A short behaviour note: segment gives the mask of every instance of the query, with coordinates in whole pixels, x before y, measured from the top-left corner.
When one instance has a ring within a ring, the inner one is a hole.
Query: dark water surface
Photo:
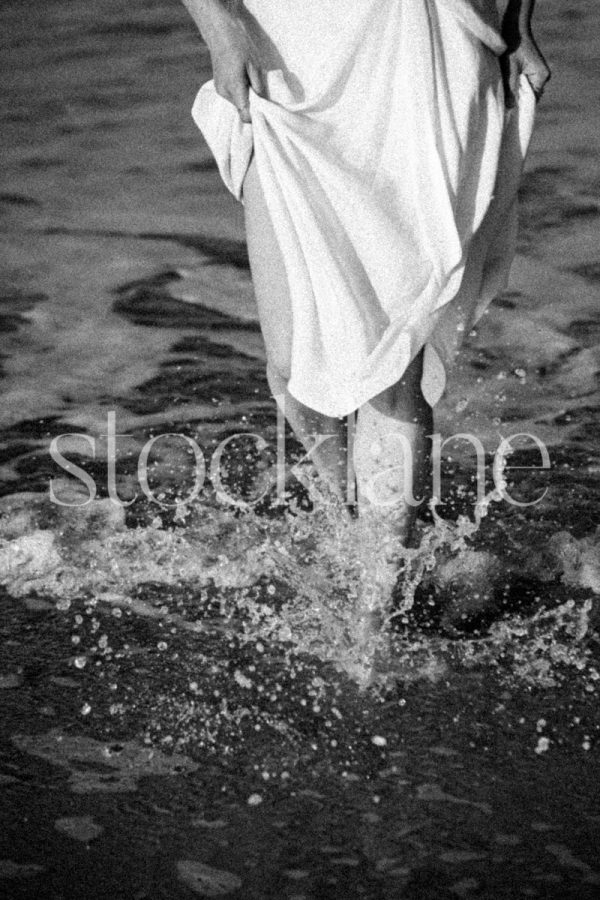
[[[479,528],[472,526],[474,497],[469,459],[457,449],[443,465],[445,526],[423,515],[424,548],[494,553],[505,589],[492,605],[481,604],[469,575],[455,611],[437,608],[395,631],[390,678],[384,690],[361,693],[352,677],[347,638],[350,601],[360,579],[354,534],[318,505],[288,514],[264,506],[245,513],[218,500],[210,476],[193,508],[173,504],[188,495],[194,481],[186,436],[201,446],[207,466],[218,443],[239,432],[259,433],[276,453],[276,412],[264,378],[264,354],[249,277],[240,208],[227,195],[189,112],[196,88],[209,74],[208,56],[177,2],[6,1],[1,4],[3,185],[0,189],[2,377],[0,428],[0,679],[1,895],[13,898],[184,898],[196,895],[305,900],[360,898],[594,898],[600,894],[598,738],[600,546],[598,429],[600,345],[598,6],[591,0],[567,8],[558,0],[539,4],[539,33],[554,69],[523,182],[521,239],[510,286],[471,336],[437,416],[440,433],[475,432],[485,444],[489,492],[492,456],[502,436],[531,432],[549,447],[551,469],[515,469],[506,475],[514,496],[545,498],[527,509],[493,499]],[[61,434],[61,452],[95,480],[96,500],[77,511],[48,499],[49,478],[65,503],[86,499],[88,493],[50,455],[50,442]],[[240,440],[232,447],[229,491],[248,500],[260,460]],[[148,485],[162,505],[142,497],[138,454],[150,437],[169,433],[155,445]],[[114,484],[125,510],[108,499],[108,415],[119,436]],[[540,466],[531,444],[511,462]]]

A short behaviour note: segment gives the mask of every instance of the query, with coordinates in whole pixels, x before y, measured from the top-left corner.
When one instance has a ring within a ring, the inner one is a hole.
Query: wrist
[[[236,18],[239,13],[242,4],[240,0],[200,0],[200,4],[205,10],[207,15],[217,20]]]
[[[220,37],[226,28],[232,24],[236,17],[236,12],[240,5],[238,0],[183,0],[192,14],[206,43],[210,46],[214,43],[218,43]]]

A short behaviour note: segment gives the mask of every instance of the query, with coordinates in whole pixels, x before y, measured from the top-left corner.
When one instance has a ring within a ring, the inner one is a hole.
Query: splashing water
[[[408,631],[394,635],[385,647],[382,678],[373,678],[385,633],[412,610],[418,588],[423,583],[456,579],[465,594],[504,573],[496,557],[470,548],[492,504],[501,499],[501,484],[475,505],[473,519],[461,514],[455,522],[443,519],[432,504],[433,523],[421,526],[419,546],[405,549],[394,544],[388,521],[370,522],[367,529],[340,512],[338,502],[315,484],[311,484],[312,512],[292,507],[278,517],[262,517],[250,510],[241,513],[206,503],[178,512],[181,526],[163,527],[158,518],[148,526],[126,527],[123,510],[105,499],[80,508],[63,510],[39,494],[12,495],[2,501],[0,525],[0,580],[12,597],[49,596],[64,613],[80,597],[89,609],[103,608],[151,618],[190,632],[235,634],[243,645],[278,647],[295,656],[307,655],[331,664],[361,684],[419,677],[435,678],[445,671],[444,651],[449,641]],[[556,666],[566,664],[593,674],[586,643],[594,600],[570,598],[568,587],[600,593],[599,535],[579,540],[559,531],[547,543],[565,588],[557,608],[537,610],[533,616],[513,615],[494,624],[484,639],[474,642],[465,638],[455,643],[466,662],[481,664],[511,657],[513,676],[551,683]],[[392,559],[400,571],[394,608],[389,603],[390,582],[372,577],[382,561]],[[387,627],[377,630],[371,644],[358,639],[361,613],[377,614]],[[547,558],[540,562],[540,581],[546,580]]]

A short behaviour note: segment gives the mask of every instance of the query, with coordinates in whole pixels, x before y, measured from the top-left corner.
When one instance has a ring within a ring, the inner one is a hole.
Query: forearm
[[[240,0],[181,0],[205,40],[209,42],[222,27],[225,20],[232,18],[240,4]]]

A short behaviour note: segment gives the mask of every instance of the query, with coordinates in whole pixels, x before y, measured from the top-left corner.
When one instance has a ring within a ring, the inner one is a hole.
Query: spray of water
[[[437,678],[445,669],[444,649],[449,641],[395,628],[412,611],[419,586],[428,581],[443,584],[445,576],[466,591],[494,578],[493,555],[474,551],[471,545],[492,505],[502,499],[502,482],[476,504],[472,518],[463,514],[454,521],[443,520],[432,503],[432,522],[420,528],[418,547],[391,546],[393,532],[384,518],[364,529],[358,521],[342,515],[337,502],[315,483],[311,484],[312,511],[289,507],[278,516],[261,516],[249,509],[242,513],[207,502],[179,510],[174,525],[165,528],[158,519],[143,527],[126,527],[123,511],[104,499],[79,510],[61,510],[39,495],[17,495],[3,499],[0,523],[0,581],[13,597],[46,596],[67,616],[81,600],[89,609],[152,618],[180,630],[202,634],[235,634],[243,646],[278,648],[288,659],[310,657],[332,666],[363,686],[422,677]],[[458,640],[464,662],[475,665],[511,659],[510,675],[550,683],[558,666],[568,665],[595,678],[587,647],[594,599],[576,600],[569,595],[570,586],[600,594],[599,536],[577,540],[558,531],[548,542],[563,576],[564,594],[556,608],[525,617],[515,614],[496,623],[481,641]],[[394,581],[396,601],[389,603]],[[365,610],[370,626],[365,632]]]

